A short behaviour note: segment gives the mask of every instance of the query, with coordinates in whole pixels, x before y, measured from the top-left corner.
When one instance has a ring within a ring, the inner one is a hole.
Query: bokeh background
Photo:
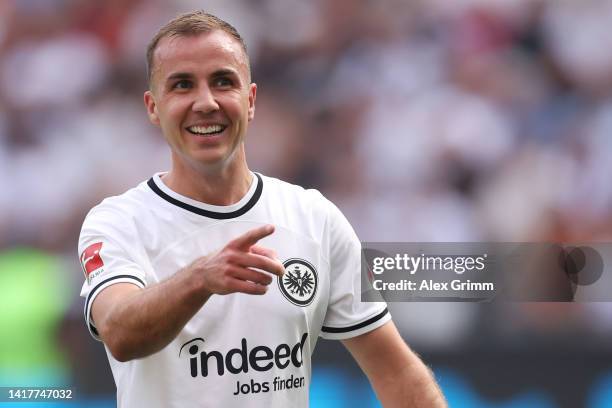
[[[88,407],[114,407],[114,385],[102,346],[89,337],[82,316],[83,300],[77,296],[83,280],[75,245],[85,213],[107,195],[116,195],[168,167],[170,154],[158,130],[148,123],[142,101],[145,82],[145,46],[157,28],[179,12],[202,8],[232,22],[246,38],[258,91],[256,118],[249,131],[247,147],[251,169],[322,191],[341,208],[364,241],[610,241],[612,233],[612,71],[612,1],[608,0],[247,0],[237,1],[209,0],[0,0],[0,386],[72,386]],[[612,407],[612,306],[606,303],[471,304],[459,303],[396,303],[389,306],[405,339],[432,367],[453,407]],[[339,343],[320,340],[315,354],[312,399],[313,407],[369,407],[377,404],[366,380]]]

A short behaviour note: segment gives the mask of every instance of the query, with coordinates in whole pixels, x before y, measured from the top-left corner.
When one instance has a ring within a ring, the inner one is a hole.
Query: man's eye
[[[191,81],[185,80],[180,80],[173,85],[173,89],[187,89],[191,88]]]
[[[224,77],[216,78],[214,82],[216,86],[224,87],[233,85],[233,81],[228,78]]]

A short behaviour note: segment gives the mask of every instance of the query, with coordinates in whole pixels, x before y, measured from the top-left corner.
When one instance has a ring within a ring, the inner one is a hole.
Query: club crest
[[[313,265],[304,260],[295,258],[284,261],[285,273],[283,276],[278,278],[278,284],[281,292],[285,298],[295,305],[303,307],[309,305],[313,300],[318,287],[318,278],[316,270]]]

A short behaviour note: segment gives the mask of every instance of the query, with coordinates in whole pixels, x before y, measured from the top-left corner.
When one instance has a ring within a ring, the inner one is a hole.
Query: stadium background
[[[167,149],[158,131],[148,123],[141,100],[145,84],[144,48],[157,27],[179,12],[202,7],[232,22],[247,40],[258,89],[257,114],[247,140],[250,165],[257,171],[321,190],[340,206],[364,241],[609,241],[612,230],[612,58],[609,31],[612,24],[611,0],[423,0],[419,1],[289,0],[196,1],[192,0],[0,0],[0,386],[70,385],[91,406],[113,406],[114,385],[102,347],[88,336],[82,317],[82,300],[78,296],[83,277],[76,254],[77,235],[86,211],[106,196],[117,194],[169,166]],[[528,304],[396,303],[389,306],[405,339],[433,368],[452,407],[612,407],[612,306],[606,303],[565,304],[553,303]],[[366,381],[339,343],[320,340],[315,355],[312,406],[377,406]]]

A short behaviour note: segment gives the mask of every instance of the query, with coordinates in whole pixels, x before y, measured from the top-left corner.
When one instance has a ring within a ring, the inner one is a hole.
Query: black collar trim
[[[249,201],[242,207],[232,212],[219,212],[202,209],[183,202],[169,195],[160,189],[154,181],[153,177],[148,180],[147,184],[158,196],[172,204],[199,215],[215,219],[230,219],[238,217],[249,211],[258,201],[261,196],[263,188],[263,182],[261,177],[258,173],[254,173],[258,181],[256,189]]]

